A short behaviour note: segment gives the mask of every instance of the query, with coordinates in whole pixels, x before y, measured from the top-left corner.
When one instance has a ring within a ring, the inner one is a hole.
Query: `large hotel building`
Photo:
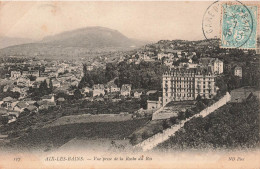
[[[184,68],[174,69],[167,71],[163,74],[163,106],[167,104],[168,102],[173,101],[191,100],[195,100],[199,94],[202,98],[208,99],[212,98],[216,93],[215,81],[215,77],[216,77],[211,67],[203,68],[198,68],[200,67],[196,68],[192,68],[188,69]]]

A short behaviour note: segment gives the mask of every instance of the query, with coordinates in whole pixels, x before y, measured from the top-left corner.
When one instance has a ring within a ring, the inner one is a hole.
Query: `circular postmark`
[[[204,14],[202,22],[202,29],[204,36],[207,40],[212,43],[212,39],[220,39],[220,47],[229,48],[238,48],[246,44],[250,37],[252,33],[253,29],[253,18],[251,13],[249,9],[245,5],[238,1],[232,2],[227,2],[215,1],[209,6]]]

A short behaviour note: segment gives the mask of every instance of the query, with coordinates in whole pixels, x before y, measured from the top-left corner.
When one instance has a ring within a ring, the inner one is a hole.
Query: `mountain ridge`
[[[29,56],[42,56],[46,55],[48,57],[54,57],[57,55],[66,55],[70,56],[79,55],[83,55],[90,52],[102,52],[119,51],[130,50],[134,48],[140,47],[146,44],[146,42],[137,40],[131,39],[127,37],[118,31],[109,28],[101,27],[84,27],[86,28],[81,28],[69,31],[62,32],[51,36],[44,37],[42,40],[31,43],[23,44],[19,44],[14,46],[10,46],[2,49],[0,49],[0,56],[14,55]]]

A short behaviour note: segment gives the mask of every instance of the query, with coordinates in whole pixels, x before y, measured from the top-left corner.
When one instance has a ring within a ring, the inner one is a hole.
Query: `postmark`
[[[237,1],[233,1],[225,2],[220,0],[212,3],[206,10],[203,16],[202,23],[202,31],[205,38],[210,43],[214,45],[218,44],[220,48],[224,48],[249,49],[257,49],[257,30],[258,22],[257,24],[258,9],[257,5],[249,5],[247,2],[246,5],[244,3]]]
[[[220,9],[221,4],[219,1],[215,1],[207,8],[203,16],[202,23],[202,31],[205,38],[206,39],[211,43],[210,39],[219,39],[220,25],[221,7]]]
[[[222,15],[221,16],[221,24],[220,43],[220,47],[223,48],[229,48],[250,49],[256,49],[257,47],[257,6],[247,6],[241,3],[222,3],[221,6]]]

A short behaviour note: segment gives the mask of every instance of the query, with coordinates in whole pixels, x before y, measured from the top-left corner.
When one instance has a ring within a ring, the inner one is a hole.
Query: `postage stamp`
[[[222,9],[221,24],[220,45],[221,48],[229,48],[250,49],[256,49],[257,47],[257,17],[258,7],[253,5],[247,6],[241,3],[242,4],[230,4],[224,3],[221,5]]]

